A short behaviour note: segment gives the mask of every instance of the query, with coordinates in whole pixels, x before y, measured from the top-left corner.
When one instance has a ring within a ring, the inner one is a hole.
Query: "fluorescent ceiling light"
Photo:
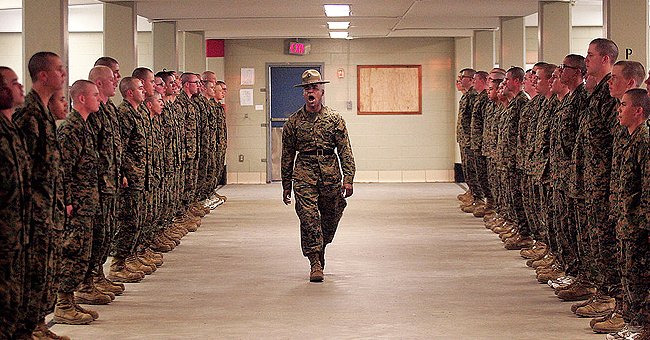
[[[344,39],[348,38],[348,32],[346,31],[330,31],[329,33],[331,38],[340,38]]]
[[[336,30],[340,29],[345,30],[343,29],[348,29],[350,24],[349,22],[328,22],[328,28],[331,30]]]
[[[324,5],[325,13],[326,11],[326,16],[331,17],[338,17],[349,16],[350,10],[350,6],[348,5],[341,4],[338,4],[334,5]]]

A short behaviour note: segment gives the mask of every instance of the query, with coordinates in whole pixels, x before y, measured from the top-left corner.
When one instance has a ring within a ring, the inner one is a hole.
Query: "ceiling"
[[[114,3],[136,2],[138,15],[151,21],[176,21],[178,29],[184,31],[205,31],[206,38],[231,39],[262,38],[329,38],[327,21],[349,21],[351,26],[348,30],[351,38],[395,37],[439,37],[472,36],[473,30],[482,29],[495,30],[499,28],[500,17],[525,16],[527,26],[537,26],[538,2],[547,0],[287,0],[280,1],[258,0],[67,0],[71,8],[95,7],[102,2]],[[602,0],[559,0],[573,3],[573,26],[602,26]],[[351,16],[346,18],[326,18],[322,5],[344,3],[351,5]],[[0,0],[0,13],[20,9],[24,0]],[[88,22],[82,20],[80,29],[89,28]],[[93,21],[97,21],[97,14],[87,15]]]
[[[332,1],[294,0],[273,1],[265,0],[136,0],[138,14],[153,21],[175,20],[179,30],[190,31],[205,31],[206,38],[275,38],[280,37],[325,38],[329,37],[326,21],[350,21],[349,35],[353,38],[439,36],[462,36],[471,35],[474,29],[496,29],[499,25],[499,16],[525,16],[538,12],[538,0],[364,0]],[[322,4],[343,3],[351,5],[351,15],[348,19],[326,17]],[[117,0],[102,0],[106,2],[120,2]]]

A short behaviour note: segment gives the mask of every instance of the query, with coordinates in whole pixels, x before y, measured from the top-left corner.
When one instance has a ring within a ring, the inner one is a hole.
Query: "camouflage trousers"
[[[524,209],[522,189],[522,184],[526,183],[521,181],[525,175],[522,170],[513,168],[509,172],[509,176],[506,180],[507,191],[509,194],[510,206],[515,220],[513,220],[518,226],[519,234],[524,237],[530,236],[530,229]]]
[[[465,180],[470,190],[475,198],[480,200],[484,198],[482,189],[480,185],[480,181],[478,177],[476,165],[476,159],[472,150],[468,147],[464,147],[461,151],[461,159]]]
[[[225,174],[225,166],[226,148],[222,148],[222,146],[219,146],[219,148],[217,152],[215,178],[214,188],[216,189],[217,186],[222,182],[223,178],[222,178]]]
[[[494,198],[492,192],[489,179],[488,164],[487,157],[481,155],[481,150],[472,150],[475,157],[475,165],[477,176],[478,184],[480,187],[484,198],[492,202]]]
[[[97,273],[103,272],[99,269],[107,260],[117,225],[117,212],[118,194],[106,194],[102,193],[100,196],[100,207],[98,213],[95,218],[93,226],[93,243],[90,264],[90,268]]]
[[[556,241],[559,250],[556,255],[558,255],[561,263],[563,263],[566,274],[574,277],[578,275],[578,252],[577,231],[573,204],[573,200],[568,197],[566,191],[554,187],[553,191],[551,204],[554,211],[553,221],[556,231]]]
[[[494,161],[491,157],[486,157],[487,161],[487,167],[488,181],[491,193],[493,197],[497,210],[501,213],[499,210],[502,203],[502,191],[499,185],[498,175],[497,168]]]
[[[24,241],[21,236],[24,235],[24,231],[13,228],[13,224],[2,224],[9,230],[0,230],[0,235],[5,242],[0,243],[0,339],[13,339],[15,333],[23,297],[24,276],[25,266],[25,248]],[[18,239],[12,243],[12,238]]]
[[[539,215],[539,206],[537,201],[539,197],[533,175],[525,174],[525,171],[521,179],[521,192],[524,215],[530,229],[530,234],[537,240],[545,240],[541,236],[541,231]]]
[[[143,200],[144,204],[143,206],[145,213],[144,219],[142,222],[139,235],[136,246],[141,245],[148,246],[152,242],[159,227],[157,224],[158,208],[159,203],[157,198],[157,189],[150,191],[144,191]]]
[[[578,262],[578,278],[583,282],[594,284],[598,281],[598,270],[596,264],[596,255],[591,245],[591,235],[587,220],[586,201],[582,198],[570,198],[573,202],[573,211],[577,234]]]
[[[146,214],[144,203],[144,196],[143,192],[138,190],[125,189],[120,192],[120,198],[119,202],[120,208],[118,214],[118,224],[114,240],[114,253],[117,258],[125,258],[134,253],[138,238],[141,231],[141,226],[144,219],[143,215]]]
[[[587,217],[587,224],[590,235],[590,243],[592,250],[592,254],[596,255],[594,259],[598,275],[596,283],[599,290],[605,293],[608,293],[619,288],[621,283],[618,267],[617,258],[618,246],[616,237],[615,224],[609,217],[609,202],[607,197],[590,197],[586,199]]]
[[[63,232],[47,222],[32,220],[30,242],[25,252],[26,263],[25,270],[25,277],[23,291],[23,300],[20,318],[17,329],[21,334],[31,334],[38,322],[44,319],[47,314],[52,310],[58,288],[58,275],[60,270]]]
[[[509,183],[510,179],[510,172],[502,168],[498,168],[496,176],[499,184],[498,185],[500,192],[499,198],[500,202],[500,212],[506,220],[513,222],[517,221],[516,220],[516,215],[513,210],[511,202],[510,187]]]
[[[319,183],[315,185],[309,184],[304,182],[296,181],[293,185],[296,203],[295,204],[295,209],[300,221],[301,241],[302,252],[305,257],[311,254],[319,253],[327,244],[331,243],[335,235],[340,220],[347,204],[346,200],[342,197],[341,187],[341,183],[326,185]]]
[[[187,207],[196,200],[196,195],[198,174],[197,169],[198,161],[195,159],[187,159],[184,164],[184,175],[185,179],[184,188],[184,205]]]
[[[538,233],[540,238],[539,239],[544,241],[548,246],[550,251],[557,255],[560,251],[557,239],[557,227],[554,223],[553,192],[549,182],[545,182],[534,185],[534,191],[538,196],[534,203],[538,206],[537,210],[539,215],[537,221]]]
[[[650,249],[649,238],[650,234],[648,230],[638,229],[638,231],[632,235],[628,235],[625,239],[619,239],[618,242],[620,250],[618,254],[618,260],[622,285],[623,305],[623,316],[626,322],[639,326],[647,325],[650,321],[646,304],[647,299],[649,298],[650,282]]]
[[[59,292],[68,293],[74,292],[83,281],[89,271],[93,240],[93,220],[95,216],[90,216],[74,215],[66,220],[64,231],[64,236],[62,245],[61,270],[59,276],[60,283]]]

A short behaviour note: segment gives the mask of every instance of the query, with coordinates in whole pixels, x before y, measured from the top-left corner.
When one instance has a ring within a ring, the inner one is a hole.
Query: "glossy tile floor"
[[[293,208],[282,205],[280,185],[229,185],[219,191],[230,199],[206,217],[200,230],[186,236],[175,250],[165,255],[165,264],[140,284],[127,284],[127,291],[108,306],[95,306],[101,317],[88,326],[55,325],[52,329],[60,335],[68,335],[75,339],[283,339],[306,338],[362,339],[387,338],[418,339],[604,339],[604,335],[593,334],[588,326],[589,319],[579,319],[570,312],[570,304],[557,299],[549,287],[536,282],[533,269],[527,268],[517,251],[506,251],[496,235],[483,227],[482,220],[460,212],[455,196],[462,190],[457,184],[357,184],[333,244],[328,248],[325,282],[308,283],[308,261],[302,257],[299,245],[298,221]]]

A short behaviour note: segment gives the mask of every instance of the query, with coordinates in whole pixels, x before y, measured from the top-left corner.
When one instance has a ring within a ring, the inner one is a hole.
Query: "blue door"
[[[322,64],[283,64],[281,65],[268,65],[268,106],[269,108],[268,137],[269,143],[267,152],[270,156],[271,162],[267,162],[267,178],[274,181],[281,180],[280,170],[282,143],[281,145],[282,127],[287,120],[290,114],[296,111],[305,103],[302,94],[302,88],[293,86],[301,82],[301,76],[304,71],[308,69],[315,69],[322,73]]]

